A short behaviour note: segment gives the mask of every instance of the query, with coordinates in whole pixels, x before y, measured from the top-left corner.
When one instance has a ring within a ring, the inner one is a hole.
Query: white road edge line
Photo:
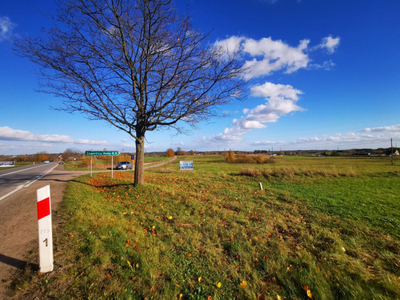
[[[16,173],[24,171],[28,169],[31,169],[39,167],[43,167],[45,165],[39,165],[29,168],[25,168],[17,171],[11,172],[5,174],[1,174],[0,177]]]
[[[19,186],[14,190],[5,195],[0,198],[0,201],[6,198],[12,194],[16,192],[24,187],[25,186],[21,185]]]
[[[57,163],[54,167],[47,172],[35,177],[33,180],[29,181],[26,183],[17,187],[16,189],[1,197],[0,196],[0,201],[1,201],[9,196],[14,193],[20,190],[20,189],[28,187],[35,182],[45,176],[49,173],[56,167],[59,165]]]

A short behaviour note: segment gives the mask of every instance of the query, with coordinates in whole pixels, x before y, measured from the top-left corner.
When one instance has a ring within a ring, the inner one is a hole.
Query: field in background
[[[190,156],[162,167],[146,170],[145,175],[146,185],[133,189],[133,172],[117,172],[112,180],[109,175],[100,173],[92,177],[84,176],[70,183],[64,202],[65,225],[55,237],[55,269],[53,273],[36,276],[28,271],[15,281],[15,290],[26,294],[61,299],[303,299],[400,299],[400,198],[398,190],[400,183],[400,165],[391,166],[388,158],[277,158],[274,164],[228,164],[222,156]],[[180,160],[194,160],[194,171],[178,171]],[[260,181],[265,189],[259,190]]]

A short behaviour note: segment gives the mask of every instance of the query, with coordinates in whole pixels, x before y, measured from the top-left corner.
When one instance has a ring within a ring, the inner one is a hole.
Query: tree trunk
[[[136,155],[135,166],[134,185],[136,186],[144,183],[144,158],[145,150],[144,146],[145,138],[144,134],[139,136],[137,136],[136,143]]]

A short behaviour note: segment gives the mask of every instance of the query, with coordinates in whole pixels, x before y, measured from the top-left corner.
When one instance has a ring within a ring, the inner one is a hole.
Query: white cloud
[[[223,133],[222,133],[206,138],[210,141],[219,142],[223,141],[230,142],[238,142],[242,139],[242,135],[253,129],[259,129],[268,127],[264,123],[276,122],[281,117],[291,112],[304,110],[295,103],[299,100],[299,95],[303,93],[302,91],[295,89],[290,85],[274,84],[270,82],[266,82],[264,85],[256,85],[251,88],[251,94],[256,97],[264,97],[266,101],[266,104],[259,105],[252,109],[251,110],[247,108],[242,111],[247,116],[244,116],[239,119],[234,119],[232,122],[231,128],[226,128]]]
[[[17,141],[33,141],[37,142],[58,143],[66,143],[79,144],[102,145],[106,145],[109,143],[105,140],[99,140],[99,141],[84,139],[73,140],[72,138],[66,135],[51,134],[41,135],[32,133],[28,131],[13,129],[7,126],[3,127],[0,127],[0,140]]]
[[[281,70],[288,74],[296,71],[302,68],[315,69],[329,69],[335,64],[331,61],[326,61],[322,64],[311,63],[308,53],[312,50],[319,49],[327,49],[332,54],[339,45],[340,38],[333,38],[330,36],[323,39],[321,44],[317,46],[309,48],[310,40],[306,39],[300,41],[297,47],[293,47],[289,45],[281,40],[274,40],[270,37],[257,40],[240,36],[233,36],[223,40],[219,40],[215,43],[215,47],[219,47],[229,54],[239,49],[242,50],[244,62],[245,73],[244,78],[248,80],[259,77],[269,75],[275,71]],[[281,117],[292,112],[305,110],[296,104],[303,92],[288,85],[276,84],[267,82],[261,85],[259,84],[251,87],[251,95],[255,97],[264,97],[267,103],[259,105],[252,109],[246,108],[242,111],[244,115],[239,119],[234,119],[230,128],[226,128],[223,133],[208,137],[202,137],[203,140],[218,142],[237,142],[241,140],[243,134],[253,129],[267,128],[264,123],[275,122]]]
[[[357,133],[351,132],[344,134],[339,133],[334,135],[328,135],[304,137],[297,138],[296,140],[290,141],[258,141],[251,144],[255,146],[272,146],[276,145],[298,147],[301,145],[305,145],[310,144],[319,149],[326,148],[334,148],[339,145],[350,148],[357,147],[363,147],[363,145],[368,145],[382,143],[386,143],[389,145],[390,138],[400,138],[400,125],[391,125],[393,126],[388,126],[372,128],[367,128],[361,131],[371,133]]]
[[[258,84],[252,87],[251,88],[251,94],[254,96],[259,97],[263,97],[267,98],[272,97],[279,97],[296,101],[299,99],[297,94],[303,94],[303,92],[297,89],[295,89],[290,85],[276,84],[269,82],[267,82],[262,85]]]
[[[227,128],[224,132],[224,133],[217,134],[212,136],[201,136],[200,139],[197,139],[196,142],[201,143],[205,142],[220,143],[235,143],[240,142],[242,138],[240,133],[239,135],[231,129]],[[228,131],[232,131],[232,132],[228,132]]]
[[[291,73],[297,71],[298,69],[307,67],[310,60],[308,56],[305,52],[309,44],[309,40],[302,40],[297,47],[293,47],[280,40],[273,40],[269,37],[257,41],[253,39],[246,39],[243,44],[243,51],[253,57],[259,57],[248,60],[244,63],[244,68],[248,70],[244,78],[249,79],[262,76],[269,75],[274,71],[283,70],[287,73]]]
[[[98,145],[106,145],[109,143],[105,140],[97,140],[99,141],[93,140],[83,139],[79,139],[74,141],[72,142],[76,144],[81,144]]]
[[[321,64],[314,63],[310,63],[307,67],[306,69],[309,70],[317,69],[330,70],[335,66],[335,63],[332,62],[332,60],[328,60],[330,61],[326,61]]]
[[[321,43],[317,46],[315,47],[316,49],[320,48],[325,49],[331,54],[335,52],[340,43],[340,39],[339,37],[333,38],[332,36],[328,36],[328,37],[323,38]]]
[[[272,72],[280,70],[287,74],[292,73],[302,68],[313,69],[322,69],[329,70],[334,65],[332,61],[327,61],[321,64],[315,63],[311,64],[311,60],[309,56],[309,51],[320,49],[325,49],[330,53],[334,53],[340,42],[340,37],[333,38],[332,36],[325,37],[319,45],[309,48],[310,40],[306,39],[300,41],[296,48],[280,40],[274,40],[270,37],[257,40],[240,36],[232,36],[224,40],[218,40],[214,45],[220,48],[228,54],[240,49],[244,55],[243,59],[245,60],[243,67],[245,70],[245,79],[250,79],[262,76],[270,75]]]
[[[280,117],[295,111],[300,111],[304,110],[295,103],[299,100],[299,95],[304,93],[301,90],[295,89],[290,85],[274,84],[270,82],[267,82],[262,85],[256,85],[251,88],[251,95],[258,97],[265,97],[266,101],[266,104],[259,105],[253,109],[247,112],[247,116],[245,117],[245,121],[256,121],[260,123],[276,122]],[[254,127],[258,129],[262,127]]]
[[[267,146],[271,145],[271,146],[284,143],[286,142],[269,141],[257,141],[253,143],[252,144],[252,145],[257,146]]]
[[[0,42],[4,41],[10,38],[11,38],[15,24],[11,22],[11,20],[6,16],[0,16]]]
[[[392,131],[400,131],[400,124],[397,125],[387,126],[371,128],[366,128],[362,131],[367,132],[375,132]]]
[[[226,51],[229,54],[233,53],[237,51],[241,48],[241,45],[242,41],[246,38],[242,37],[232,36],[232,37],[222,40],[217,40],[214,44],[215,47],[220,48],[221,48],[222,51]]]

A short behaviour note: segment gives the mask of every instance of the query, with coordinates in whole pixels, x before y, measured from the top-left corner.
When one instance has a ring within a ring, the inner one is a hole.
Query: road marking
[[[7,194],[1,197],[0,196],[0,201],[1,201],[9,196],[23,188],[29,187],[32,184],[46,175],[51,172],[54,168],[58,166],[58,164],[56,164],[53,168],[48,171],[47,172],[37,176],[35,178],[30,181],[29,181],[24,184],[20,185],[15,189]]]
[[[25,186],[21,185],[19,186],[14,190],[5,195],[1,197],[0,196],[0,201],[4,199],[12,194],[16,192],[24,187]]]
[[[11,172],[5,174],[1,174],[0,177],[16,173],[21,172],[26,170],[35,168],[40,167],[46,166],[44,165],[37,165],[39,166],[35,166],[30,168],[25,168],[17,171]]]

